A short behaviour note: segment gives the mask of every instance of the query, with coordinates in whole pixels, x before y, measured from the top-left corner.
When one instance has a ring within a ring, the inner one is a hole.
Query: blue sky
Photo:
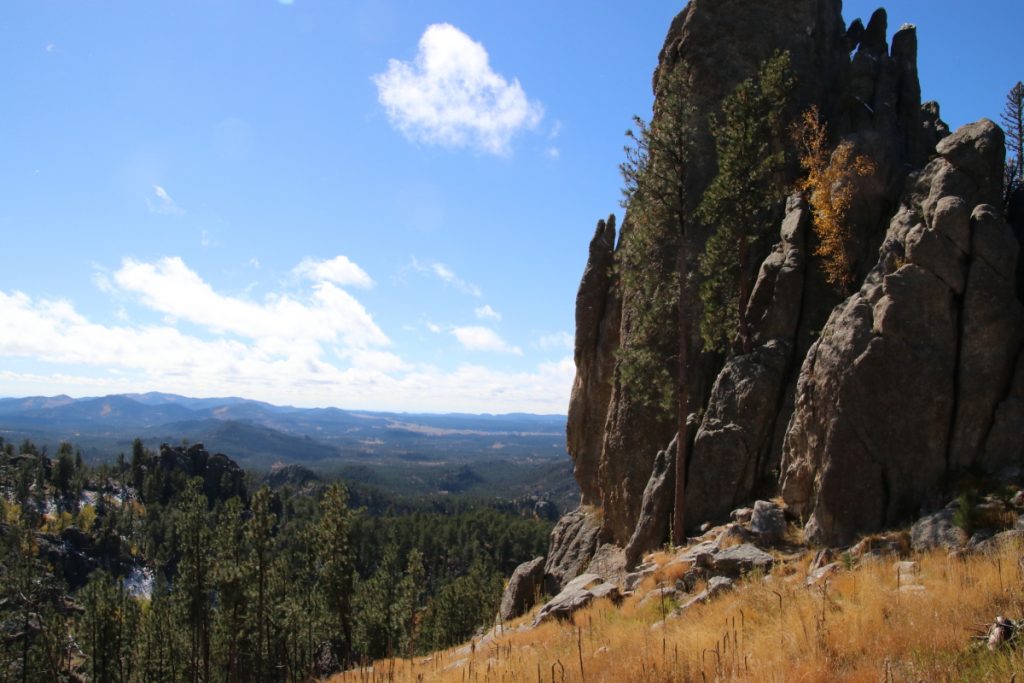
[[[666,29],[682,2],[470,2],[282,0],[5,0],[0,20],[4,113],[0,122],[0,233],[3,237],[0,309],[0,396],[67,393],[77,396],[157,389],[199,396],[237,395],[293,405],[418,411],[565,412],[572,375],[573,302],[594,222],[618,208],[623,135],[632,114],[650,112],[650,76]],[[1024,73],[1012,44],[1019,43],[1024,7],[1017,1],[962,2],[890,1],[890,32],[906,21],[918,24],[923,96],[941,101],[943,116],[953,126],[1000,112],[1005,93]],[[847,1],[844,15],[867,17],[876,4]]]

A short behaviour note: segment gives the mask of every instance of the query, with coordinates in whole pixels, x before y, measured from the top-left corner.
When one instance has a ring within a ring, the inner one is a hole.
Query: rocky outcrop
[[[684,187],[685,238],[691,273],[711,229],[697,221],[694,210],[717,167],[708,121],[725,96],[776,50],[789,51],[797,85],[791,115],[816,104],[828,124],[831,142],[848,141],[875,164],[874,174],[852,181],[853,199],[846,216],[854,289],[841,291],[824,280],[809,208],[798,196],[763,210],[782,221],[777,241],[764,238],[753,245],[756,282],[745,305],[753,343],[749,353],[702,354],[695,324],[689,344],[691,363],[686,376],[691,402],[685,517],[690,532],[706,521],[719,522],[738,506],[782,493],[791,514],[806,520],[809,539],[830,544],[907,520],[938,505],[951,474],[968,467],[1006,476],[1024,476],[1024,447],[1019,436],[1024,416],[1024,272],[1017,254],[1024,231],[1024,194],[1011,210],[1013,229],[1004,221],[1001,203],[1002,136],[995,126],[985,120],[950,134],[935,103],[921,103],[915,26],[900,26],[889,45],[885,10],[844,27],[839,0],[691,0],[671,24],[654,74],[655,114],[664,74],[679,66],[685,67],[691,89],[693,148]],[[613,267],[618,261],[612,219],[598,223],[577,299],[576,374],[569,412],[568,443],[584,502],[598,509],[602,539],[624,547],[627,567],[665,540],[674,500],[670,456],[661,450],[676,431],[676,420],[651,410],[616,378],[617,349],[636,343],[637,301]],[[676,342],[669,338],[659,352],[672,373]],[[622,226],[626,239],[641,217],[627,215]],[[785,528],[774,516],[770,536]],[[786,171],[788,183],[800,172],[794,165]]]
[[[549,595],[557,593],[570,581],[584,572],[597,551],[600,540],[601,525],[599,512],[595,508],[581,507],[562,517],[552,530],[547,558],[544,566],[545,590]]]
[[[1017,242],[997,211],[985,202],[993,197],[994,168],[1003,157],[1003,132],[986,120],[965,127],[939,144],[939,156],[911,181],[903,204],[892,221],[876,265],[859,291],[836,308],[802,365],[795,408],[786,437],[782,494],[796,515],[807,517],[806,536],[819,543],[840,543],[866,532],[904,521],[937,501],[943,479],[949,471],[975,464],[997,469],[1001,462],[983,462],[983,445],[991,430],[996,406],[1006,399],[1008,382],[1024,333],[1024,314],[1014,292]]]
[[[569,620],[575,612],[587,606],[596,599],[606,598],[618,603],[622,596],[617,586],[596,574],[588,573],[579,576],[568,583],[562,591],[540,609],[533,623],[534,626],[554,619],[563,620]]]
[[[576,330],[574,356],[577,372],[571,394],[567,422],[567,444],[574,461],[574,472],[581,491],[581,503],[585,505],[601,504],[601,489],[598,482],[598,470],[612,385],[614,365],[614,349],[618,346],[621,306],[613,273],[616,230],[614,215],[599,222],[589,248],[589,255],[576,299]]]
[[[209,500],[225,500],[237,496],[244,499],[246,495],[244,471],[229,457],[220,453],[210,454],[201,443],[188,446],[171,446],[162,443],[159,450],[158,466],[161,470],[182,472],[186,477],[201,477],[203,481],[203,490]]]
[[[845,29],[837,0],[772,0],[755,4],[744,0],[692,0],[673,22],[662,49],[652,85],[657,98],[662,75],[681,64],[686,67],[692,89],[694,148],[685,183],[686,205],[694,208],[715,171],[715,150],[706,115],[717,110],[723,98],[776,50],[788,50],[796,77],[794,112],[816,104],[827,118],[834,137],[845,137],[874,161],[878,172],[860,182],[849,213],[852,255],[858,278],[869,271],[908,172],[923,164],[947,132],[934,103],[921,104],[916,62],[917,38],[914,26],[901,26],[888,46],[886,12],[875,12],[866,27],[858,21]],[[700,349],[695,324],[690,345],[695,359],[688,374],[694,417],[700,417],[687,468],[687,525],[720,519],[738,504],[777,486],[785,432],[794,406],[800,365],[840,298],[820,275],[819,261],[808,244],[810,213],[800,198],[789,199],[778,243],[756,245],[763,260],[747,306],[755,347],[751,353],[724,359],[695,353]],[[632,339],[634,303],[610,268],[615,259],[614,230],[608,222],[599,223],[577,299],[576,378],[569,410],[568,443],[585,503],[603,506],[603,531],[616,543],[641,547],[630,538],[664,537],[643,510],[654,501],[645,496],[659,450],[675,431],[672,419],[655,414],[615,380],[616,349]],[[701,252],[710,228],[687,216],[687,247],[692,258]],[[631,218],[627,215],[623,228],[628,235]],[[784,207],[765,207],[781,215]],[[664,477],[660,466],[654,479]]]
[[[516,618],[527,612],[536,602],[543,588],[545,558],[541,556],[519,565],[509,580],[501,599],[498,615],[499,622],[505,622]]]

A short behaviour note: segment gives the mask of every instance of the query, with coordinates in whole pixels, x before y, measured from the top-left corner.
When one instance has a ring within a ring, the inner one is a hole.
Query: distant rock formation
[[[188,446],[173,446],[161,444],[157,466],[162,470],[177,471],[183,472],[187,477],[199,477],[203,479],[203,490],[209,500],[227,500],[232,497],[246,498],[245,473],[234,460],[221,453],[210,454],[201,443]]]

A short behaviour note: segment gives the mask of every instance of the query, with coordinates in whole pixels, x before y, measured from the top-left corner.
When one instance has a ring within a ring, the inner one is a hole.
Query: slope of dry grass
[[[617,608],[604,600],[578,613],[573,623],[548,623],[530,631],[508,633],[490,642],[414,659],[377,662],[373,670],[347,672],[331,679],[334,683],[375,681],[473,683],[634,681],[648,683],[675,681],[799,681],[803,682],[974,681],[1024,681],[1024,653],[1008,649],[992,653],[971,641],[971,630],[1000,614],[1015,618],[1024,616],[1024,571],[1019,564],[1022,546],[1015,540],[988,554],[951,559],[944,550],[913,558],[920,566],[912,579],[897,577],[893,558],[865,561],[852,570],[838,572],[823,586],[805,587],[804,580],[810,555],[778,567],[770,576],[747,578],[735,591],[654,627],[676,605],[653,602],[639,607],[640,591]],[[654,588],[657,577],[649,577],[643,589]]]

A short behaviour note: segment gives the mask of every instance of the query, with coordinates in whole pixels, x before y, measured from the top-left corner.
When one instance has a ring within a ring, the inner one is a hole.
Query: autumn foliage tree
[[[805,111],[792,130],[798,147],[800,163],[806,174],[797,186],[805,193],[812,210],[814,230],[820,242],[814,254],[822,258],[822,266],[828,283],[844,288],[849,288],[853,278],[849,228],[846,222],[846,214],[853,200],[855,178],[869,176],[875,172],[875,166],[869,158],[855,153],[853,143],[844,140],[832,150],[828,142],[828,130],[815,106]]]

